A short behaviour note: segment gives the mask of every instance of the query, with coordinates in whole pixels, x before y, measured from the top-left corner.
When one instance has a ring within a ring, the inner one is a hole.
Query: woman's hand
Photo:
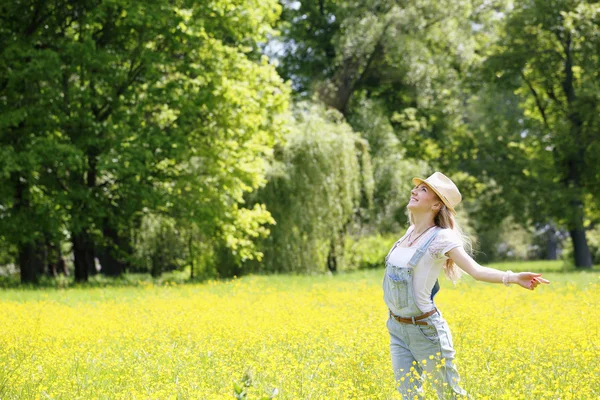
[[[540,284],[549,284],[549,281],[541,277],[542,274],[527,272],[523,272],[519,273],[515,273],[509,278],[509,282],[517,284],[524,288],[528,289],[533,290]]]

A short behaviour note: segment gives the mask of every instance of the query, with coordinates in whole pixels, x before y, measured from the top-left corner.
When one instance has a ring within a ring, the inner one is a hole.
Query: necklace
[[[417,238],[412,239],[412,235],[414,232],[414,230],[412,231],[411,232],[408,239],[408,244],[409,248],[411,246],[422,236],[429,230],[436,225],[432,225],[426,229],[416,237]]]
[[[385,258],[386,266],[388,260],[390,256],[397,247],[398,246],[407,239],[405,235],[404,237],[399,240],[395,242],[391,250],[390,250]],[[414,240],[410,241],[413,232],[411,232],[408,236],[408,247],[409,247],[416,242],[415,241],[419,239],[422,235],[430,229],[436,225],[433,225],[429,227],[415,238]]]

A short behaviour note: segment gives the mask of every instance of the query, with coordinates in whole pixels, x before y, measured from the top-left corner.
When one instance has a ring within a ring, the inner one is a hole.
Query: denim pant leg
[[[423,367],[426,372],[430,377],[432,383],[435,388],[440,399],[455,398],[458,396],[467,396],[466,391],[459,386],[459,375],[454,363],[455,353],[449,328],[445,320],[438,316],[435,316],[428,319],[429,326],[411,326],[415,331],[416,334],[411,346],[414,355],[418,362],[422,364],[424,359],[426,362]],[[420,333],[420,337],[416,338]],[[429,358],[433,355],[433,359]],[[439,362],[443,359],[443,363]]]
[[[423,395],[422,383],[419,376],[422,372],[422,367],[416,362],[408,345],[405,341],[408,341],[405,328],[399,325],[394,321],[390,319],[388,321],[388,327],[392,326],[390,330],[390,350],[392,365],[396,383],[396,387],[403,399],[413,399],[415,395]],[[414,367],[414,371],[410,370]]]

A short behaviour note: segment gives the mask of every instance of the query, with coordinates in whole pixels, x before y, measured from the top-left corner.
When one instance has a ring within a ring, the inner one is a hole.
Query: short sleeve
[[[433,258],[437,259],[448,258],[446,255],[449,251],[457,247],[463,246],[463,241],[457,233],[451,229],[442,229],[434,240],[430,245],[429,252]]]

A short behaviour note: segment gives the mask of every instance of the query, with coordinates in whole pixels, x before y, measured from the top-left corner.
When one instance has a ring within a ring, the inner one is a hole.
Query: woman
[[[455,219],[455,208],[462,198],[457,186],[447,177],[438,171],[426,179],[414,178],[415,187],[411,192],[411,197],[407,207],[409,211],[411,225],[402,238],[396,242],[386,257],[386,269],[383,285],[385,302],[390,311],[387,325],[390,335],[390,350],[397,387],[403,398],[411,398],[422,393],[421,380],[425,374],[430,376],[440,398],[454,397],[467,394],[459,385],[459,377],[453,362],[455,353],[450,332],[447,324],[433,302],[433,297],[438,288],[437,277],[442,269],[451,280],[456,281],[460,274],[457,266],[477,280],[492,283],[517,284],[524,288],[533,290],[541,283],[550,283],[539,274],[528,272],[514,273],[481,266],[468,255],[469,241],[464,237]]]

